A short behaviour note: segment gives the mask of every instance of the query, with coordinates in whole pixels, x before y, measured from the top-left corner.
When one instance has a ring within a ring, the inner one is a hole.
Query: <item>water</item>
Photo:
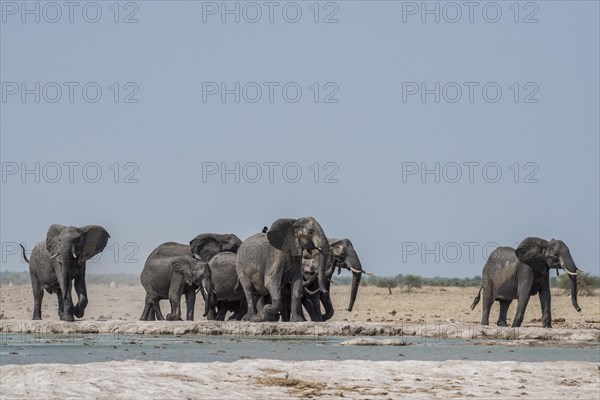
[[[130,336],[97,335],[89,336],[46,335],[42,337],[18,334],[2,334],[0,338],[0,365],[42,363],[66,363],[73,364],[119,360],[141,360],[191,362],[211,362],[216,361],[229,362],[247,358],[254,359],[259,358],[300,361],[311,360],[358,360],[385,361],[418,360],[442,361],[448,360],[523,361],[529,362],[550,361],[581,361],[600,362],[600,347],[571,348],[526,346],[528,347],[474,345],[472,341],[446,339],[404,338],[408,346],[340,346],[341,342],[353,338],[343,337],[277,339],[269,337],[185,336]]]

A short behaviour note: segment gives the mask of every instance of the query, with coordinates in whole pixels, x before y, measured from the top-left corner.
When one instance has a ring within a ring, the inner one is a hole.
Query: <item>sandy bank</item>
[[[407,398],[411,399],[436,398],[502,398],[597,399],[600,382],[600,365],[596,363],[576,362],[546,362],[540,363],[456,361],[435,362],[427,361],[374,362],[370,361],[317,361],[291,362],[271,360],[241,360],[231,363],[186,363],[132,361],[95,363],[79,365],[57,364],[38,364],[23,366],[6,366],[1,368],[0,388],[3,399],[72,398],[115,399],[150,399],[182,398],[195,399],[238,399],[245,398],[278,399],[293,397],[348,398],[356,399],[377,398]]]

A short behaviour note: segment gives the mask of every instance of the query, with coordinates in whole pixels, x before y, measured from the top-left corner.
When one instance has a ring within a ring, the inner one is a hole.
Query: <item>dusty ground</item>
[[[335,314],[332,321],[345,322],[387,322],[411,324],[479,324],[481,316],[481,303],[471,312],[470,305],[477,292],[477,288],[439,287],[426,287],[409,292],[399,289],[392,289],[392,294],[388,294],[388,289],[369,286],[360,288],[353,312],[346,311],[350,287],[333,285],[332,296],[335,308]],[[88,285],[89,304],[86,310],[84,320],[116,320],[137,321],[142,313],[145,293],[141,285],[109,287],[108,285]],[[576,312],[571,305],[569,297],[557,289],[553,289],[552,306],[553,328],[587,328],[600,329],[600,296],[579,296],[579,304],[582,309],[580,313]],[[3,285],[0,289],[0,313],[3,319],[30,319],[32,315],[33,298],[30,285]],[[523,326],[541,327],[541,312],[538,298],[532,296],[527,309]],[[45,293],[42,309],[43,320],[58,321],[56,296]],[[202,320],[203,301],[199,295],[196,306],[196,320]],[[489,320],[494,325],[497,318],[499,306],[495,303]],[[510,307],[508,322],[510,323],[516,310],[516,300]],[[169,302],[165,300],[160,303],[165,315],[170,309]],[[185,315],[185,301],[183,301],[182,315]]]
[[[84,398],[97,399],[248,399],[324,398],[379,399],[445,399],[449,398],[502,399],[597,399],[600,382],[600,371],[597,363],[562,362],[524,363],[520,362],[452,361],[437,362],[429,361],[318,361],[290,362],[274,360],[241,360],[231,363],[182,363],[143,361],[108,362],[79,365],[55,364],[38,364],[26,366],[9,365],[1,368],[0,390],[3,399],[21,398],[26,399]]]
[[[63,398],[109,399],[186,398],[236,399],[325,398],[385,399],[400,398],[420,399],[441,398],[498,398],[597,399],[600,386],[600,363],[578,362],[496,362],[461,360],[439,362],[427,361],[311,361],[299,362],[254,359],[225,363],[181,363],[132,360],[82,364],[56,364],[7,365],[0,368],[0,391],[2,399]],[[56,295],[45,294],[43,306],[43,321],[30,321],[33,302],[30,285],[5,285],[0,288],[0,333],[21,332],[83,332],[131,334],[150,334],[303,335],[389,336],[394,345],[410,336],[474,339],[474,344],[494,344],[499,339],[514,339],[502,345],[586,346],[597,353],[600,340],[600,296],[580,297],[581,314],[573,310],[568,297],[555,291],[553,295],[554,329],[541,329],[539,301],[533,297],[530,302],[522,329],[480,327],[481,305],[471,312],[469,308],[477,288],[422,288],[408,292],[398,289],[388,290],[370,286],[361,288],[353,312],[345,311],[349,295],[349,286],[332,286],[332,295],[336,311],[333,321],[324,323],[249,323],[201,321],[202,298],[196,302],[196,322],[138,322],[143,307],[144,291],[141,286],[88,285],[89,302],[84,320],[73,323],[58,322]],[[497,317],[498,308],[495,304],[491,318],[492,323]],[[163,311],[168,312],[168,301],[162,301]],[[514,315],[515,303],[508,314]]]

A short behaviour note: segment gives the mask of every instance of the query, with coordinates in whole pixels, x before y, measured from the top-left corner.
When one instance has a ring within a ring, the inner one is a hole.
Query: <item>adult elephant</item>
[[[181,318],[180,311],[180,300],[183,293],[186,297],[187,312],[186,319],[193,320],[194,316],[196,290],[201,290],[205,303],[205,317],[213,306],[213,286],[210,268],[207,264],[214,256],[223,251],[237,251],[242,240],[231,234],[222,234],[206,233],[197,236],[187,245],[171,242],[162,244],[149,255],[140,279],[146,291],[145,307],[140,320],[164,319],[158,302],[162,299],[169,299],[171,303],[171,313],[167,315],[167,320],[177,320]]]
[[[291,290],[291,314],[290,321],[304,321],[301,302],[303,290],[302,267],[301,262],[303,249],[316,255],[318,264],[317,280],[320,290],[327,294],[328,290],[325,280],[326,269],[330,251],[328,242],[325,234],[319,223],[312,217],[304,217],[297,219],[279,219],[274,222],[266,233],[259,233],[245,240],[242,244],[237,255],[237,273],[246,297],[248,309],[244,319],[257,321],[277,319],[282,309],[282,289],[289,282]],[[270,295],[271,303],[264,306],[264,313],[259,314],[256,307],[257,299]]]
[[[334,310],[329,291],[332,278],[334,272],[337,267],[338,275],[344,269],[351,271],[353,275],[349,302],[347,310],[352,311],[357,295],[361,280],[362,274],[371,274],[363,270],[359,257],[350,240],[346,238],[339,239],[335,238],[328,238],[330,249],[330,255],[327,263],[326,278],[326,287],[329,294],[324,294],[322,291],[318,290],[315,260],[311,257],[304,257],[303,262],[305,294],[309,301],[304,300],[303,303],[313,321],[328,321],[334,314]],[[307,309],[311,306],[314,307],[314,313]],[[324,313],[320,312],[323,305]]]
[[[67,226],[52,224],[48,230],[46,240],[39,243],[34,247],[30,261],[25,255],[25,249],[22,245],[24,259],[29,263],[29,267],[34,299],[33,320],[41,320],[41,307],[44,289],[51,294],[56,292],[58,300],[58,313],[61,320],[68,321],[74,321],[74,317],[82,318],[88,302],[86,283],[85,279],[86,261],[103,251],[110,236],[104,228],[98,225],[90,225],[81,227]],[[71,293],[73,282],[78,298],[77,305],[73,305]]]
[[[210,261],[209,264],[211,271],[214,291],[213,292],[215,300],[212,303],[217,309],[216,313],[212,306],[207,319],[224,320],[227,312],[230,311],[234,313],[230,319],[240,320],[247,313],[247,308],[245,296],[242,288],[239,282],[236,269],[236,254],[232,252],[226,251],[215,255]]]
[[[564,241],[552,239],[549,241],[534,237],[528,237],[521,242],[516,250],[509,247],[499,247],[491,253],[483,269],[482,276],[482,285],[471,306],[471,311],[478,303],[483,289],[483,308],[481,324],[488,325],[490,309],[495,300],[500,301],[500,312],[497,326],[507,326],[506,318],[509,307],[513,299],[518,299],[518,307],[511,327],[517,327],[521,326],[530,295],[539,294],[542,311],[542,320],[544,328],[551,328],[551,297],[549,279],[549,268],[562,269],[567,272],[571,281],[571,301],[573,306],[579,313],[580,309],[577,302],[577,276],[578,270]]]

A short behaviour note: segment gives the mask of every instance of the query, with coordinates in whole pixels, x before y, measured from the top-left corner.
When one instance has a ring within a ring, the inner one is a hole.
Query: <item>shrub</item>
[[[422,286],[422,279],[420,276],[412,275],[407,275],[403,277],[404,286],[405,285],[408,291],[410,291],[414,288],[421,288]]]

